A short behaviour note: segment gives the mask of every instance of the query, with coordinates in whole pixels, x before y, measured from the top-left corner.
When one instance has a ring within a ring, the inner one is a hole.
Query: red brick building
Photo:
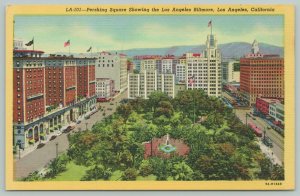
[[[280,103],[280,101],[276,99],[259,98],[258,98],[256,98],[256,103],[255,105],[257,110],[266,116],[269,115],[269,108],[270,104],[275,103]]]
[[[76,65],[75,67],[73,63],[72,65],[73,59],[72,61],[71,59],[66,61],[66,65],[64,67],[64,78],[65,78],[63,82],[65,82],[64,88],[65,98],[64,105],[68,106],[76,102]]]
[[[259,52],[258,42],[255,40],[252,45],[252,53],[251,53],[240,59],[240,90],[245,100],[251,105],[256,104],[256,98],[259,97],[269,98],[282,99],[284,98],[284,59],[277,55],[265,55]]]
[[[74,58],[73,56],[51,55],[47,57],[42,57],[43,51],[31,50],[14,50],[13,68],[13,127],[14,133],[13,144],[18,146],[24,148],[39,142],[41,140],[46,140],[52,132],[58,131],[65,126],[69,126],[70,123],[74,123],[81,115],[92,113],[95,109],[96,98],[95,93],[95,60],[91,58]],[[78,95],[84,95],[85,99],[76,100]]]
[[[27,51],[24,50],[20,51],[15,51],[16,56],[22,53],[27,54],[31,58],[25,57],[21,57],[14,61],[13,79],[13,122],[15,123],[22,124],[26,122],[30,122],[44,115],[45,111],[44,81],[44,74],[45,68],[44,63],[40,57],[40,55],[44,53],[43,51]]]
[[[46,80],[46,106],[52,106],[57,107],[60,105],[64,107],[69,105],[75,102],[76,98],[76,66],[75,61],[73,58],[57,55],[51,55],[47,58],[45,58],[46,68],[46,72],[45,76]]]

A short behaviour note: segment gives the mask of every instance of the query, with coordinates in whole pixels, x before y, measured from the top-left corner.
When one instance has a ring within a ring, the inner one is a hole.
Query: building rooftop
[[[16,53],[36,53],[43,54],[44,52],[45,51],[37,50],[31,50],[21,49],[23,50],[18,49],[14,49],[13,52]]]
[[[279,99],[267,98],[258,98],[270,104],[273,103],[281,103]]]

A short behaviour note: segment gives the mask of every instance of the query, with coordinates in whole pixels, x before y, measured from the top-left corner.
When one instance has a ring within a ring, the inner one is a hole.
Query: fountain
[[[159,149],[164,152],[166,153],[170,153],[176,150],[176,148],[170,144],[169,143],[169,134],[167,134],[166,144],[159,146]]]

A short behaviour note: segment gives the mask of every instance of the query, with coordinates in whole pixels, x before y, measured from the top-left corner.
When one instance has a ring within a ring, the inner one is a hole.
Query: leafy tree
[[[129,104],[133,107],[131,108],[138,113],[142,113],[146,107],[146,103],[147,101],[141,98],[138,98],[131,100],[127,103]]]
[[[171,175],[170,172],[172,168],[172,167],[167,159],[162,159],[158,157],[151,157],[149,160],[149,161],[151,165],[153,169],[154,167],[153,174],[157,176],[157,180],[161,181],[165,180]]]
[[[168,118],[171,118],[172,114],[173,116],[174,110],[172,104],[168,101],[160,101],[157,108],[155,110],[154,117],[158,117],[162,115],[163,115]]]
[[[168,101],[171,99],[166,95],[168,94],[158,91],[156,91],[152,93],[148,96],[149,98],[147,102],[147,105],[148,111],[155,111],[155,109],[160,105],[158,104],[162,101]]]
[[[146,176],[153,173],[159,180],[165,180],[171,177],[175,180],[223,180],[278,179],[284,179],[284,171],[282,167],[273,165],[265,156],[255,142],[255,136],[233,113],[231,109],[229,109],[217,98],[207,96],[203,90],[194,90],[181,91],[175,99],[170,99],[165,93],[155,92],[149,96],[149,100],[135,99],[119,107],[116,113],[105,118],[101,123],[97,123],[93,126],[92,131],[82,132],[69,136],[70,146],[68,154],[77,164],[90,165],[101,165],[105,168],[121,169],[123,173],[122,180],[135,180],[139,169],[141,175]],[[187,156],[176,156],[176,153],[168,158],[150,157],[144,161],[144,149],[142,143],[156,137],[159,138],[169,133],[172,138],[182,139],[189,147],[189,152]],[[196,117],[207,117],[205,122],[192,124],[195,110]],[[259,170],[259,173],[252,172]]]
[[[120,151],[122,152],[118,153],[118,158],[117,156],[118,163],[121,165],[126,167],[124,168],[127,168],[133,165],[133,157],[131,153],[127,150],[123,150],[125,151]]]
[[[235,153],[235,149],[233,145],[233,144],[226,142],[227,143],[222,143],[217,146],[219,146],[219,150],[225,155],[227,156],[231,156]]]
[[[151,164],[149,160],[143,160],[140,165],[139,170],[141,175],[143,176],[147,176],[151,174],[152,174],[152,173],[154,169]]]
[[[156,117],[153,121],[153,123],[159,127],[165,126],[170,124],[170,119],[163,115],[162,115],[158,117]]]
[[[270,179],[272,171],[272,163],[269,158],[265,157],[263,157],[263,159],[259,161],[259,163],[261,170],[258,175],[259,178],[262,179],[266,180]]]
[[[284,168],[281,166],[277,164],[275,164],[272,170],[271,175],[271,180],[284,180]]]
[[[22,178],[22,181],[41,181],[43,179],[41,175],[40,175],[38,171],[35,171],[31,173],[26,177]]]
[[[214,165],[216,164],[216,160],[212,159],[214,158],[206,155],[201,155],[197,161],[195,165],[196,168],[204,174],[205,179],[209,179],[211,175],[215,173],[215,170]]]
[[[136,178],[138,175],[138,171],[134,168],[127,168],[122,175],[122,180],[127,181],[131,181],[136,180]]]
[[[133,135],[135,136],[133,136],[137,142],[142,142],[151,140],[151,139],[157,135],[157,131],[158,129],[156,125],[152,124],[142,124],[144,125],[137,126]]]
[[[221,127],[222,127],[222,126],[224,122],[223,116],[219,113],[210,113],[207,117],[207,118],[202,124],[209,129],[211,129],[215,130]]]
[[[66,154],[62,154],[62,155],[57,158],[56,158],[49,163],[48,170],[46,174],[45,175],[46,178],[53,178],[58,174],[66,170],[66,165],[69,161],[69,159],[67,155]]]
[[[75,134],[71,136],[69,136],[70,143],[70,147],[68,150],[67,155],[72,159],[78,164],[87,166],[91,165],[93,161],[92,156],[92,154],[90,150],[96,143],[98,141],[97,139],[97,135],[96,135],[90,131],[85,131],[87,132],[80,132]]]
[[[107,168],[107,169],[102,165],[96,165],[91,169],[86,171],[86,174],[82,177],[81,181],[93,181],[101,179],[108,180],[111,175],[112,175],[111,168]]]
[[[194,173],[192,169],[184,162],[180,162],[182,163],[178,163],[174,165],[172,172],[172,177],[173,175],[174,180],[184,181],[188,181],[193,180],[193,173]]]
[[[133,111],[132,106],[129,104],[121,104],[119,107],[118,105],[117,112],[119,114],[124,118],[125,122],[126,123],[130,115]]]

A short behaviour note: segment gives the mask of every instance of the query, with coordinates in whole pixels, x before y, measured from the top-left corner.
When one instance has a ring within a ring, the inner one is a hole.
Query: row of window
[[[105,67],[105,64],[102,64],[102,67]],[[114,67],[114,64],[111,64],[111,67]],[[106,67],[109,67],[109,65],[108,63]],[[101,67],[99,63],[98,66],[99,67]]]

